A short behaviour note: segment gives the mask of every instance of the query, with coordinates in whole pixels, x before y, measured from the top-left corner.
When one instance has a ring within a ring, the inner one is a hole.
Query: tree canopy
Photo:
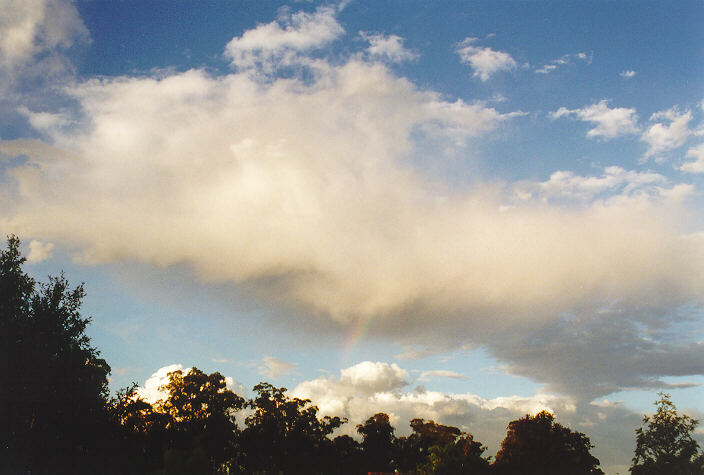
[[[3,410],[0,425],[0,449],[2,456],[0,471],[11,472],[54,473],[58,471],[90,472],[103,463],[105,446],[100,442],[105,434],[109,366],[96,348],[92,347],[85,330],[91,319],[81,316],[80,307],[85,294],[83,285],[71,287],[63,275],[49,278],[47,283],[39,284],[21,269],[26,259],[20,254],[18,237],[9,236],[7,249],[0,251],[0,353],[3,367],[0,372],[0,404]]]
[[[85,333],[90,320],[79,312],[85,293],[83,285],[72,287],[62,273],[41,284],[24,272],[19,239],[11,235],[5,250],[0,250],[0,460],[0,473],[108,473],[167,474],[219,473],[348,474],[399,472],[421,474],[602,474],[599,461],[590,452],[593,446],[587,436],[556,423],[553,415],[545,411],[511,421],[494,461],[484,455],[486,447],[469,433],[455,427],[417,418],[410,420],[411,435],[397,438],[389,414],[378,412],[356,426],[357,440],[349,434],[332,435],[348,421],[338,416],[321,416],[312,401],[289,396],[286,389],[263,382],[253,387],[254,396],[247,400],[228,388],[226,378],[218,372],[208,374],[196,368],[168,373],[168,382],[160,388],[166,396],[153,403],[141,398],[136,383],[109,399],[108,378],[111,369]],[[634,474],[704,475],[704,456],[693,436],[698,421],[677,412],[668,395],[661,394],[654,415],[643,417],[644,426],[636,430],[637,445],[630,470]]]
[[[523,418],[515,420],[509,423],[506,436],[501,445],[500,449],[496,455],[495,466],[500,473],[543,474],[604,474],[599,468],[600,461],[589,453],[593,446],[590,442],[588,437],[581,433],[573,431],[555,422],[553,415],[546,411],[542,411],[534,416],[527,415]]]
[[[680,415],[677,411],[668,394],[659,393],[659,399],[655,402],[656,412],[651,416],[643,416],[644,427],[636,429],[636,447],[630,472],[639,475],[661,474],[684,475],[704,474],[704,453],[700,453],[698,443],[693,439],[692,435],[699,422],[686,415]]]

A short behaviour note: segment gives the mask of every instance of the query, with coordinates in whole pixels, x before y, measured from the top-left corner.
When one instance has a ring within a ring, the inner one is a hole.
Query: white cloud
[[[517,196],[523,200],[532,199],[537,197],[546,200],[554,200],[558,201],[563,199],[589,202],[600,196],[606,196],[610,199],[620,198],[642,194],[647,195],[661,195],[672,189],[666,188],[668,180],[665,176],[652,172],[642,172],[627,170],[617,166],[605,167],[602,176],[581,176],[569,171],[558,171],[552,174],[548,180],[543,182],[522,182],[517,184],[514,189]]]
[[[269,72],[275,65],[283,63],[289,63],[300,53],[323,47],[339,37],[345,32],[336,19],[337,9],[330,6],[320,6],[313,13],[299,12],[284,15],[280,20],[260,25],[253,29],[245,31],[241,36],[233,38],[226,46],[225,53],[235,67],[246,69],[256,67],[262,68],[265,72]]]
[[[161,387],[169,383],[169,373],[180,370],[184,374],[188,374],[193,368],[183,368],[183,364],[172,364],[160,368],[156,371],[145,381],[144,385],[137,388],[136,394],[150,404],[155,404],[157,401],[166,399],[168,396],[168,392],[161,389]],[[246,388],[240,383],[236,381],[231,377],[225,376],[225,387],[230,390],[241,396],[246,396],[247,392]]]
[[[291,373],[298,366],[297,364],[281,360],[275,357],[270,356],[266,356],[262,358],[263,364],[258,368],[260,374],[268,378],[274,379],[280,376]]]
[[[636,72],[632,70],[626,70],[619,73],[620,76],[626,79],[629,79],[635,76],[636,74]]]
[[[602,137],[606,139],[610,139],[629,134],[634,134],[639,132],[637,124],[638,118],[636,114],[636,110],[632,108],[609,108],[609,100],[603,100],[595,104],[590,105],[580,109],[569,110],[563,106],[550,115],[554,119],[564,117],[575,116],[579,119],[585,121],[595,124],[596,126],[588,131],[587,136],[592,138],[597,137]]]
[[[1,0],[0,5],[0,71],[6,76],[13,76],[28,67],[39,68],[43,73],[67,67],[57,52],[68,49],[77,41],[82,41],[88,39],[88,33],[73,3],[68,0],[38,0],[34,1],[18,0]],[[37,57],[44,53],[50,53],[39,62]]]
[[[366,361],[357,364],[341,371],[340,383],[345,385],[352,386],[361,391],[373,394],[374,393],[390,391],[408,384],[406,380],[408,376],[407,372],[394,363],[390,365],[386,363]]]
[[[556,415],[558,422],[586,433],[596,446],[593,452],[601,459],[602,466],[611,467],[619,463],[627,463],[632,447],[633,432],[640,422],[640,416],[617,404],[580,404],[568,398],[547,394],[538,394],[529,397],[515,396],[487,399],[472,393],[446,393],[431,391],[401,383],[387,390],[380,387],[378,391],[372,393],[366,384],[358,385],[342,376],[348,370],[342,370],[339,378],[324,376],[301,383],[290,392],[291,396],[311,399],[313,404],[318,406],[322,415],[335,415],[349,418],[349,422],[341,428],[342,432],[357,436],[355,426],[377,412],[387,412],[398,435],[409,435],[409,421],[415,417],[455,426],[470,433],[489,448],[487,454],[494,455],[506,433],[508,421],[544,410],[548,410]],[[374,364],[389,367],[387,363]]]
[[[8,161],[0,190],[0,230],[76,248],[80,262],[88,264],[131,260],[162,267],[185,264],[202,280],[243,287],[262,302],[271,302],[277,318],[314,325],[326,318],[326,327],[344,332],[361,325],[375,336],[429,349],[481,345],[514,373],[542,379],[556,390],[590,396],[625,385],[652,387],[663,376],[679,371],[701,372],[702,351],[688,336],[673,346],[664,333],[644,336],[633,328],[655,330],[682,322],[679,307],[699,305],[704,285],[704,242],[692,233],[688,202],[673,198],[691,193],[691,185],[672,183],[637,184],[645,190],[660,186],[662,192],[624,193],[625,187],[646,177],[619,171],[599,177],[560,176],[524,201],[513,199],[514,186],[476,182],[457,189],[431,179],[407,158],[427,148],[426,162],[439,159],[434,144],[458,150],[472,138],[488,133],[518,113],[502,114],[486,105],[447,100],[392,73],[386,65],[356,56],[347,61],[321,62],[317,77],[262,78],[245,71],[215,76],[196,70],[150,77],[115,77],[76,83],[67,93],[81,108],[64,126],[50,117],[35,122],[47,140],[0,141],[0,151],[10,157],[25,155],[27,160]],[[556,186],[580,198],[579,206],[556,205],[544,196]],[[518,352],[515,347],[535,348],[528,339],[548,338],[540,347],[551,347],[551,352]],[[617,345],[592,354],[584,332],[598,344],[610,341]],[[606,332],[613,319],[622,325],[621,341]],[[281,32],[305,30],[301,19],[297,27],[278,27]],[[615,128],[598,123],[604,134]]]
[[[683,146],[692,132],[689,128],[689,123],[692,119],[692,115],[690,111],[681,113],[677,107],[655,113],[650,117],[650,121],[659,121],[651,126],[641,135],[641,140],[648,144],[648,149],[644,157],[646,159],[652,157],[658,157],[663,154]]]
[[[475,46],[474,44],[477,40],[477,38],[468,37],[457,45],[456,51],[462,62],[469,65],[474,71],[473,77],[479,77],[484,83],[493,75],[502,71],[509,71],[517,67],[517,63],[510,54],[500,51],[496,51],[488,47]]]
[[[27,262],[31,264],[38,263],[51,258],[54,248],[54,244],[50,243],[43,243],[39,241],[33,240],[29,243],[29,252],[27,256]]]
[[[687,162],[680,166],[680,170],[691,173],[704,173],[704,143],[703,143],[689,149],[687,153],[687,157],[693,158],[695,160]]]
[[[587,64],[591,64],[593,57],[593,53],[580,52],[573,54],[567,54],[546,64],[539,68],[535,69],[535,73],[542,74],[547,74],[555,70],[559,67],[567,65],[572,64],[574,59],[578,59],[587,63]]]
[[[138,396],[139,396],[151,404],[153,404],[160,400],[164,400],[168,396],[168,392],[161,390],[161,387],[169,383],[168,373],[180,370],[187,374],[192,368],[183,368],[183,365],[179,364],[171,364],[158,369],[145,381],[144,385],[138,388],[136,392]]]
[[[460,373],[452,371],[446,370],[431,370],[422,372],[418,379],[420,381],[428,381],[435,377],[455,379],[466,379],[467,377]]]
[[[369,56],[375,59],[385,60],[394,63],[399,63],[416,59],[419,55],[405,48],[403,44],[404,39],[396,35],[371,34],[366,32],[360,32],[361,37],[370,44],[366,51]]]

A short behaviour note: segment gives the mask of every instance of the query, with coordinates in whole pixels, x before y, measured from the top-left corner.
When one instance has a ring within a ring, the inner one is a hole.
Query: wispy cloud
[[[265,356],[262,360],[262,365],[258,369],[260,374],[268,378],[276,379],[280,376],[290,373],[295,370],[298,365],[295,363],[284,361],[272,356]]]
[[[619,73],[619,76],[623,77],[625,79],[629,79],[635,76],[636,75],[636,71],[632,70],[626,70]]]
[[[560,67],[568,65],[574,62],[574,60],[580,60],[588,64],[591,64],[593,59],[593,53],[580,52],[578,53],[564,55],[550,62],[545,64],[541,67],[535,69],[535,73],[540,74],[547,74],[552,72]]]
[[[439,378],[462,379],[468,379],[465,375],[457,372],[446,370],[431,370],[422,372],[418,379],[420,381],[429,381],[434,378]]]

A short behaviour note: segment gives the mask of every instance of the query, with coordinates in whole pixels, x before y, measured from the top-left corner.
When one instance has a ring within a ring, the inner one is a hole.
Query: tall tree
[[[700,453],[698,443],[691,437],[699,422],[686,415],[680,415],[677,411],[668,394],[659,393],[660,398],[655,402],[656,411],[653,416],[644,416],[643,423],[646,427],[636,429],[636,447],[630,472],[639,475],[661,474],[684,475],[704,474],[704,453]]]
[[[108,391],[107,377],[111,369],[91,343],[85,331],[90,319],[81,316],[80,307],[85,294],[82,284],[72,289],[64,276],[50,277],[47,283],[39,284],[21,269],[26,259],[20,254],[20,239],[10,236],[6,250],[0,251],[0,358],[2,366],[0,373],[0,447],[2,472],[71,473],[105,471],[105,446],[102,442],[107,422],[106,404]]]
[[[197,368],[193,368],[187,372],[179,370],[168,373],[169,382],[160,388],[168,393],[166,399],[157,403],[156,410],[168,416],[166,429],[171,445],[165,455],[165,468],[168,473],[204,473],[217,471],[235,455],[237,430],[235,415],[244,406],[244,399],[227,388],[225,378],[219,373],[207,374]]]
[[[246,426],[241,435],[240,442],[245,455],[244,466],[247,472],[264,471],[276,473],[282,471],[286,473],[335,473],[338,468],[330,466],[328,457],[334,444],[327,436],[346,421],[338,417],[318,417],[318,407],[313,405],[309,399],[291,398],[286,395],[286,388],[277,388],[268,383],[261,383],[253,388],[258,395],[246,404],[255,412],[245,420]]]
[[[587,436],[556,423],[552,414],[543,411],[534,416],[527,415],[523,418],[511,421],[508,426],[507,434],[496,457],[494,466],[498,473],[511,474],[572,474],[576,475],[587,474],[604,474],[599,468],[600,461],[590,454],[590,450],[593,446]]]
[[[357,425],[356,430],[363,438],[362,445],[364,456],[364,462],[366,470],[370,472],[388,472],[395,469],[398,459],[398,447],[397,440],[394,434],[394,428],[391,426],[389,416],[384,413],[377,413],[369,418],[362,424]]]

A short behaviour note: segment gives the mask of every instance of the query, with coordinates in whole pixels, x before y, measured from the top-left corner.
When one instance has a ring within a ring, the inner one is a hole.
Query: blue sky
[[[703,414],[704,346],[702,333],[704,277],[703,181],[704,171],[704,8],[700,2],[300,2],[220,1],[196,2],[3,1],[0,22],[0,231],[22,237],[32,273],[39,277],[64,269],[72,282],[86,281],[85,311],[94,318],[89,334],[111,365],[114,389],[135,382],[153,389],[158,369],[177,364],[224,373],[238,389],[266,380],[313,400],[325,411],[350,418],[347,430],[379,409],[389,412],[401,434],[412,416],[462,426],[495,452],[509,420],[545,408],[593,439],[596,454],[611,473],[629,465],[637,425],[660,389],[672,393],[674,403],[696,416]]]

